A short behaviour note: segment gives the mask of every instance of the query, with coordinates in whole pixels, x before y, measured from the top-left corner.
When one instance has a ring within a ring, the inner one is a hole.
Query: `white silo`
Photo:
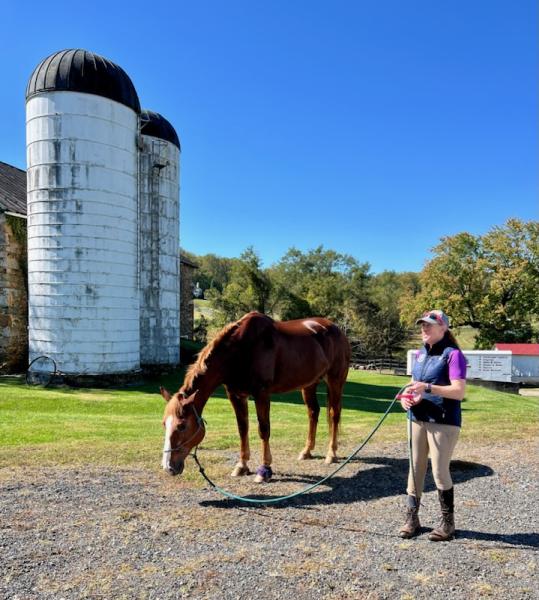
[[[179,364],[180,309],[179,304],[179,193],[180,143],[176,132],[170,122],[156,112],[143,110],[140,117],[139,192],[140,205],[141,325],[141,365],[146,366],[170,366]]]
[[[59,371],[71,375],[106,375],[132,372],[140,367],[140,305],[138,287],[137,141],[140,106],[135,88],[125,72],[109,60],[84,50],[64,50],[46,58],[34,70],[26,89],[29,315],[30,361],[41,354],[55,359]]]

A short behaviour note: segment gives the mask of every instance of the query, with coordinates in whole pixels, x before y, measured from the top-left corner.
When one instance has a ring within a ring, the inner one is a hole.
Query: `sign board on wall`
[[[511,382],[512,360],[512,355],[511,351],[472,351],[462,351],[467,361],[467,380],[479,379],[488,381]],[[417,350],[409,350],[407,356],[407,373],[411,374],[415,361]]]

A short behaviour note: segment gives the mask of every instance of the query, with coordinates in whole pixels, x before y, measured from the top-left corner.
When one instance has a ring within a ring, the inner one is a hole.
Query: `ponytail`
[[[456,339],[453,334],[450,330],[446,330],[445,335],[446,340],[450,343],[451,346],[456,348],[460,350],[460,347]]]

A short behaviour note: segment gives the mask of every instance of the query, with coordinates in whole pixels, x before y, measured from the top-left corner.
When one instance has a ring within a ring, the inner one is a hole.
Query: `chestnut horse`
[[[163,420],[165,435],[162,466],[170,475],[182,474],[185,459],[192,448],[201,442],[205,434],[204,424],[201,416],[206,402],[218,385],[223,384],[235,412],[240,439],[240,458],[231,475],[238,476],[249,474],[250,451],[248,437],[248,395],[254,397],[262,446],[263,464],[258,468],[255,482],[269,481],[272,474],[271,468],[272,458],[269,445],[270,429],[270,394],[301,389],[309,419],[309,426],[306,444],[299,456],[299,460],[312,458],[320,409],[316,394],[317,384],[324,379],[327,385],[327,404],[330,439],[325,463],[336,462],[337,437],[341,411],[341,398],[348,371],[350,356],[350,346],[346,337],[335,324],[324,318],[315,318],[278,322],[263,314],[252,312],[227,326],[200,352],[195,363],[188,368],[182,387],[173,395],[161,387],[161,393],[167,402]]]

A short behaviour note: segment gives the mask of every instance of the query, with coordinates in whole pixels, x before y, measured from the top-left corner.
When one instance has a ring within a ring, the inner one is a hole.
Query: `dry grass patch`
[[[194,506],[190,506],[188,510],[177,509],[177,512],[172,512],[165,515],[160,511],[146,511],[140,515],[140,520],[153,528],[170,533],[180,530],[182,531],[188,529],[198,532],[205,531],[220,531],[233,528],[237,520],[237,515],[225,511],[208,509],[207,507]]]
[[[339,551],[332,546],[322,544],[316,548],[303,543],[295,546],[294,558],[285,558],[282,564],[279,565],[279,571],[276,571],[276,575],[280,574],[286,577],[299,577],[307,574],[316,573],[321,573],[334,570],[336,564],[339,564],[340,556]]]
[[[298,561],[288,562],[280,566],[280,574],[285,577],[299,577],[311,573],[317,573],[324,570],[322,566],[318,560],[296,560]]]
[[[204,556],[184,561],[181,566],[177,567],[173,570],[174,575],[181,577],[197,572],[206,567],[212,563],[212,558],[209,556]]]
[[[495,588],[491,584],[487,583],[477,583],[472,585],[472,589],[475,593],[477,595],[481,597],[487,597],[494,596],[495,592]]]
[[[413,576],[413,580],[419,584],[422,585],[426,585],[431,582],[432,578],[432,576],[427,575],[423,573],[418,573]]]
[[[55,593],[57,597],[62,597],[62,593],[71,593],[76,592],[77,596],[82,598],[90,596],[105,597],[113,597],[122,600],[128,597],[111,593],[117,591],[118,579],[124,577],[131,576],[132,571],[130,571],[119,574],[117,568],[113,569],[93,569],[89,572],[73,576],[72,574],[68,580],[60,581],[57,576],[52,577],[41,575],[38,580],[36,588],[45,595],[50,596],[51,592]]]
[[[401,550],[407,550],[413,547],[413,542],[401,542],[403,543],[399,543],[397,547]]]
[[[509,551],[505,551],[502,549],[495,549],[484,552],[490,561],[500,564],[504,564],[510,561]]]
[[[220,563],[238,564],[248,560],[256,559],[260,557],[260,553],[250,547],[249,551],[243,549],[233,552],[228,551],[217,554],[209,554],[191,559],[183,562],[180,566],[177,566],[171,570],[176,576],[183,577],[196,573],[203,572],[205,579],[211,576],[215,577],[219,574],[213,569]]]

